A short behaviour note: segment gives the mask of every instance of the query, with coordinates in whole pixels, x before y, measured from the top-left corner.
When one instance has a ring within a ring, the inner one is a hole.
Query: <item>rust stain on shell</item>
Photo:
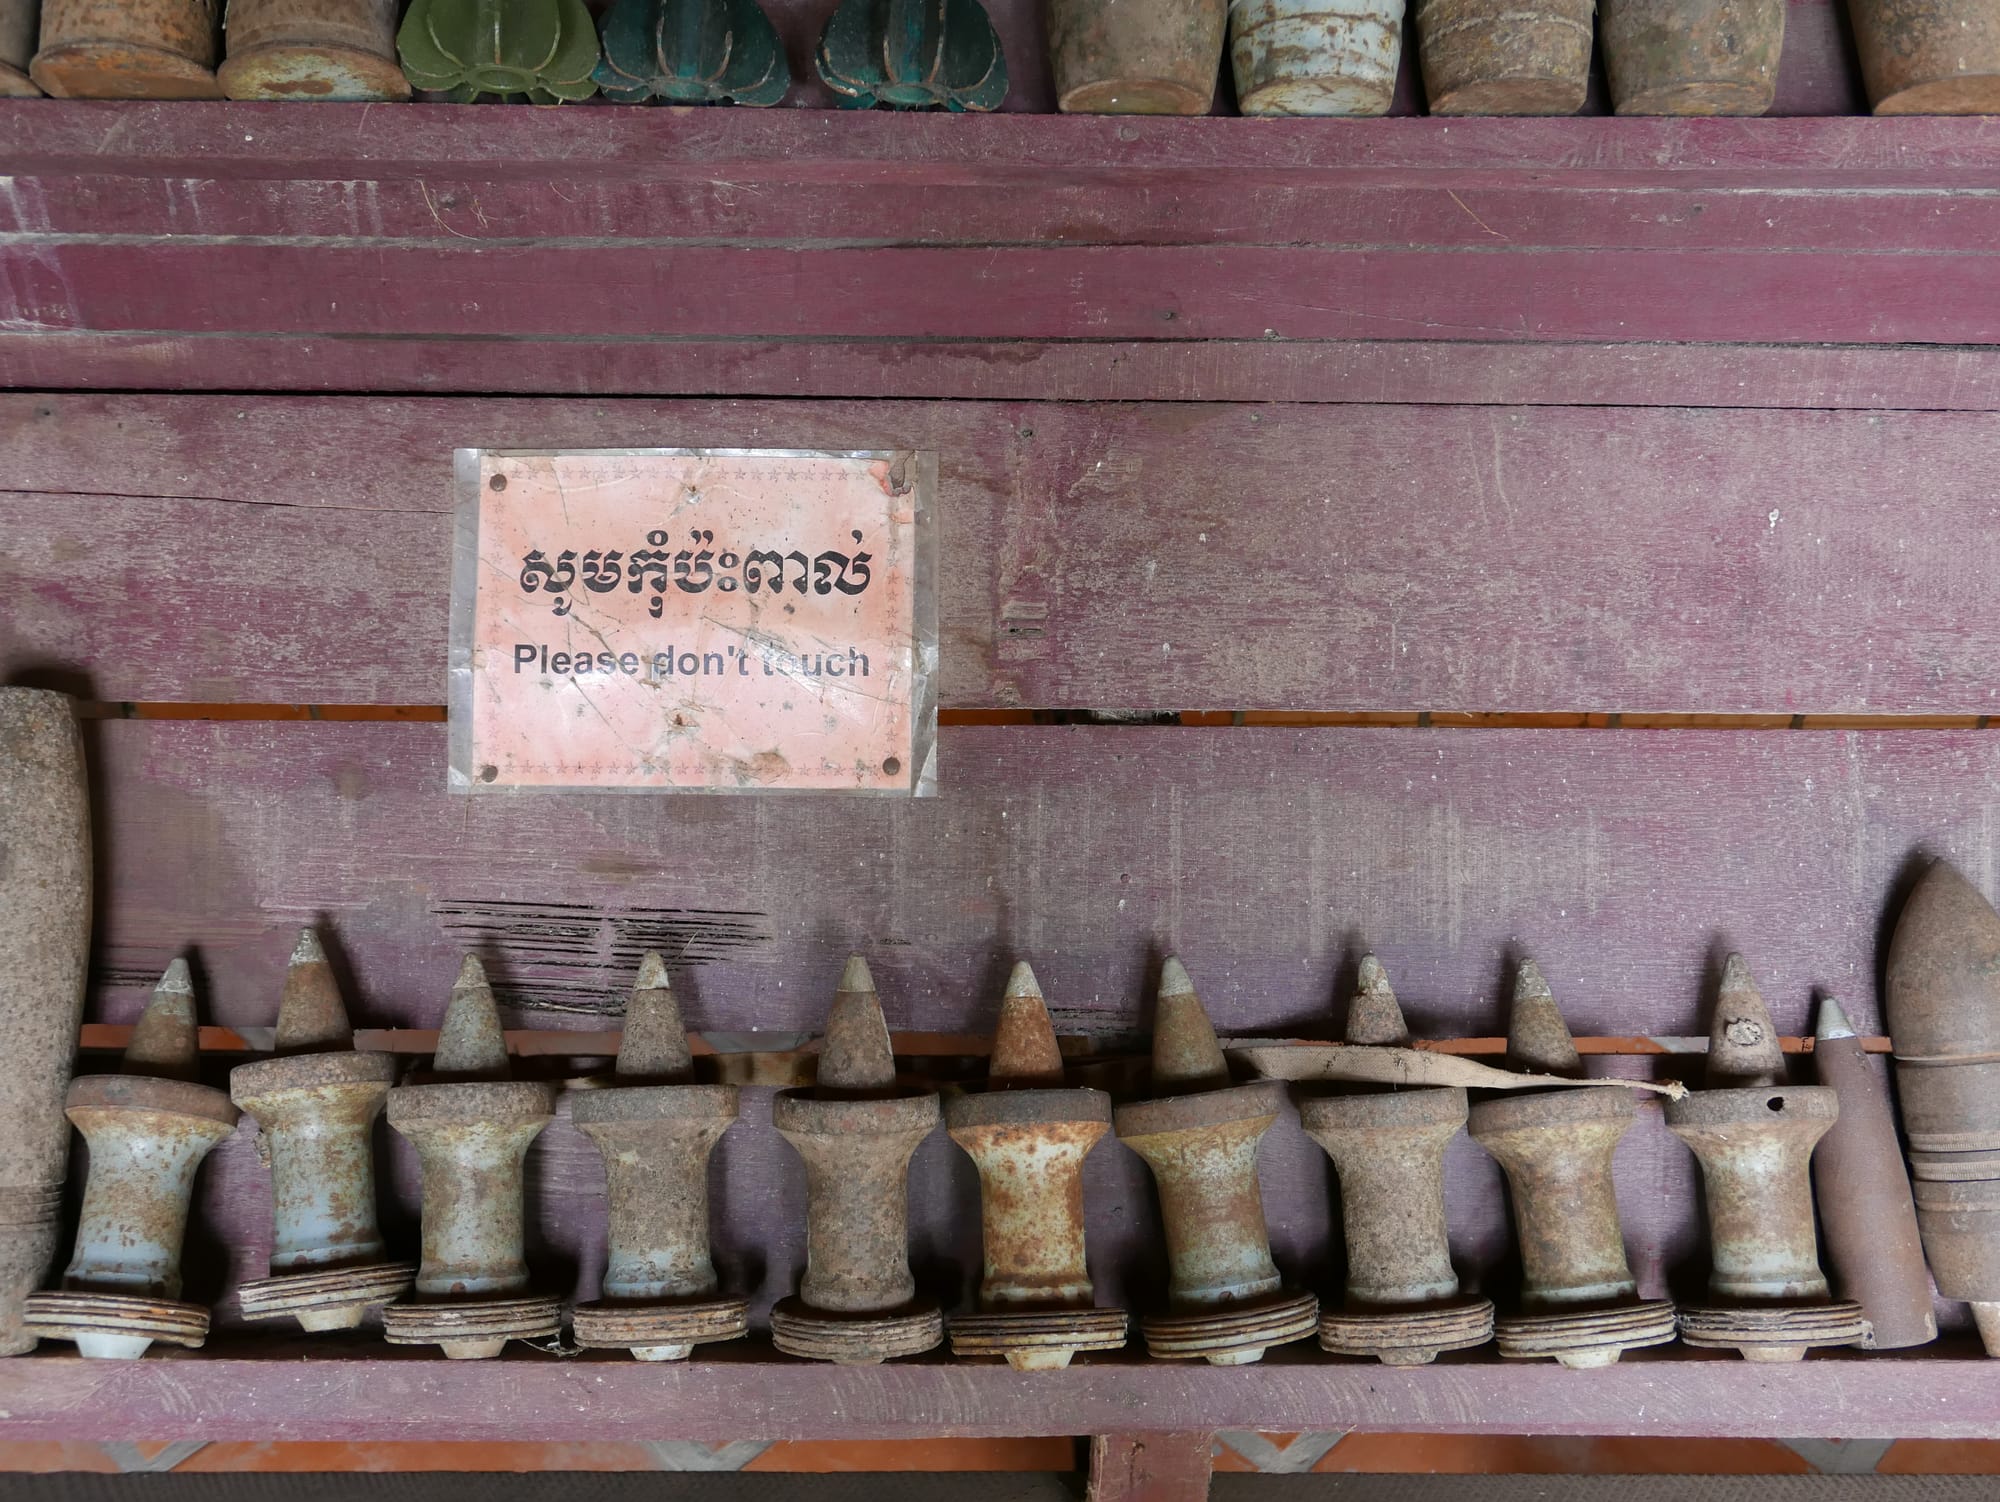
[[[51,96],[96,99],[218,99],[223,97],[213,71],[217,55],[217,0],[44,0],[39,49],[29,69],[36,84]]]
[[[1608,78],[1616,112],[1622,115],[1751,116],[1765,114],[1773,100],[1784,31],[1787,0],[1603,0],[1601,29]]]
[[[1593,39],[1594,0],[1546,0],[1524,5],[1501,0],[1418,0],[1415,13],[1421,67],[1430,113],[1445,116],[1557,116],[1574,114],[1585,101]]]
[[[1849,12],[1868,94],[1876,114],[2000,114],[2000,9],[1988,0],[1849,0]]]
[[[335,101],[407,100],[412,91],[396,60],[394,37],[398,0],[228,0],[226,22],[227,56],[216,76],[224,92],[232,99],[317,99]]]
[[[1051,0],[1048,7],[1049,49],[1059,109],[1065,113],[1201,115],[1210,111],[1220,66],[1227,14],[1227,0]]]

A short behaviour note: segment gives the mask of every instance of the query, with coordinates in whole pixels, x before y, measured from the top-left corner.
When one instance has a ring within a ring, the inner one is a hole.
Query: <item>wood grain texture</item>
[[[940,624],[945,707],[1853,713],[1989,713],[1996,640],[1988,588],[2000,542],[2000,505],[1986,479],[2000,420],[1986,415],[1650,409],[440,400],[0,396],[0,570],[11,604],[0,630],[0,675],[57,684],[95,699],[410,704],[443,699],[453,447],[728,445],[930,448],[941,454]]]
[[[1093,1436],[1090,1445],[1087,1502],[1204,1502],[1208,1496],[1212,1466],[1212,1433],[1198,1430],[1173,1433],[1124,1433]]]
[[[1380,952],[1421,1035],[1498,1034],[1510,954],[1537,958],[1578,1034],[1700,1034],[1717,956],[1732,946],[1748,954],[1783,1034],[1805,1032],[1812,988],[1837,992],[1862,1032],[1878,1031],[1877,942],[1916,853],[1948,854],[1988,890],[2000,890],[2000,851],[1993,842],[2000,737],[1981,732],[1679,732],[948,728],[940,734],[941,797],[900,803],[794,798],[559,796],[454,800],[444,795],[444,730],[437,725],[119,722],[92,727],[103,878],[92,1021],[129,1022],[170,957],[191,949],[200,964],[205,1022],[266,1025],[299,924],[323,921],[346,958],[359,1025],[436,1026],[462,949],[484,953],[514,1024],[602,1026],[647,946],[670,951],[690,1028],[707,1032],[815,1032],[846,953],[868,953],[895,1029],[986,1032],[1012,959],[1033,958],[1062,1032],[1112,1034],[1139,1028],[1161,951],[1183,953],[1221,1029],[1234,1035],[1305,1036],[1334,1025],[1361,945]]]

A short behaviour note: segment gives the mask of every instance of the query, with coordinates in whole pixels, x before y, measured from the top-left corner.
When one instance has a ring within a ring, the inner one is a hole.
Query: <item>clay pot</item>
[[[1233,0],[1230,9],[1231,53],[1239,107],[1244,115],[1305,115],[1376,116],[1386,114],[1392,100],[1401,53],[1403,0]]]
[[[1212,107],[1228,15],[1227,0],[1049,0],[1049,45],[1059,109],[1065,113],[1203,115]]]
[[[399,0],[229,0],[225,25],[228,55],[217,76],[228,98],[324,101],[408,100],[412,91],[396,60],[394,38]]]
[[[1849,10],[1868,94],[1876,114],[2000,114],[2000,10],[1988,0],[1850,0]]]
[[[1553,116],[1573,114],[1581,108],[1586,95],[1593,37],[1593,0],[1541,0],[1519,5],[1500,0],[1418,0],[1415,12],[1421,65],[1430,114],[1450,116]]]
[[[36,85],[55,97],[107,99],[218,99],[224,96],[213,72],[217,56],[217,0],[47,0],[42,14],[41,45],[29,70]]]
[[[1607,74],[1616,112],[1621,115],[1752,116],[1764,114],[1772,103],[1783,38],[1787,0],[1604,0],[1602,11]]]

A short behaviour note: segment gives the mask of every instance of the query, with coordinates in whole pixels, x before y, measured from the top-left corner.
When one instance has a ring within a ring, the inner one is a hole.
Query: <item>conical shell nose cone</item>
[[[1814,1036],[1817,1041],[1828,1041],[1856,1036],[1856,1031],[1837,999],[1831,996],[1824,996],[1819,1001],[1815,1022]]]
[[[1003,998],[989,1069],[989,1087],[997,1089],[1060,1086],[1063,1082],[1062,1060],[1052,1024],[1037,980],[1027,962],[1016,963]]]
[[[817,1090],[822,1096],[885,1091],[895,1086],[895,1066],[886,1020],[867,965],[858,955],[849,958],[829,1016],[818,1065]]]
[[[319,939],[313,929],[304,929],[290,960],[281,995],[274,1046],[279,1053],[346,1050],[352,1047],[352,1028],[338,985]]]
[[[1518,969],[1509,1023],[1507,1054],[1510,1061],[1526,1070],[1574,1078],[1582,1074],[1582,1061],[1548,984],[1533,961],[1523,961]]]
[[[1171,957],[1165,963],[1156,1007],[1152,1053],[1152,1089],[1159,1094],[1193,1093],[1229,1085],[1228,1067],[1210,1020],[1182,963]]]
[[[1910,1059],[1978,1056],[2000,1050],[2000,915],[1977,887],[1948,862],[1937,861],[1928,868],[1904,906],[1891,941],[1887,965],[1886,1020],[1898,1058]]]
[[[439,1078],[465,1080],[506,1080],[512,1076],[495,997],[478,958],[467,955],[454,985],[432,1066],[432,1073]]]
[[[168,966],[134,1029],[121,1064],[121,1073],[193,1081],[198,1077],[198,1039],[191,972],[185,960],[177,958]]]
[[[1710,1035],[1705,1080],[1710,1087],[1778,1085],[1785,1080],[1785,1067],[1775,1028],[1765,1003],[1741,954],[1728,955]]]
[[[692,1056],[677,1000],[670,987],[664,960],[657,952],[649,952],[642,958],[636,983],[627,1007],[623,1036],[614,1071],[618,1076],[643,1077],[665,1083],[687,1083],[693,1080]]]
[[[1384,968],[1373,953],[1362,956],[1359,967],[1357,991],[1350,1004],[1345,1031],[1346,1042],[1382,1046],[1401,1046],[1410,1043],[1409,1030]]]

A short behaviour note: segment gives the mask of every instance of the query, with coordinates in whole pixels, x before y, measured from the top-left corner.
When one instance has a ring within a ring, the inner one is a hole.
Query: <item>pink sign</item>
[[[910,452],[845,453],[744,450],[626,450],[543,452],[458,450],[450,706],[453,788],[827,790],[912,794],[933,791],[935,623],[926,558],[936,456]]]

